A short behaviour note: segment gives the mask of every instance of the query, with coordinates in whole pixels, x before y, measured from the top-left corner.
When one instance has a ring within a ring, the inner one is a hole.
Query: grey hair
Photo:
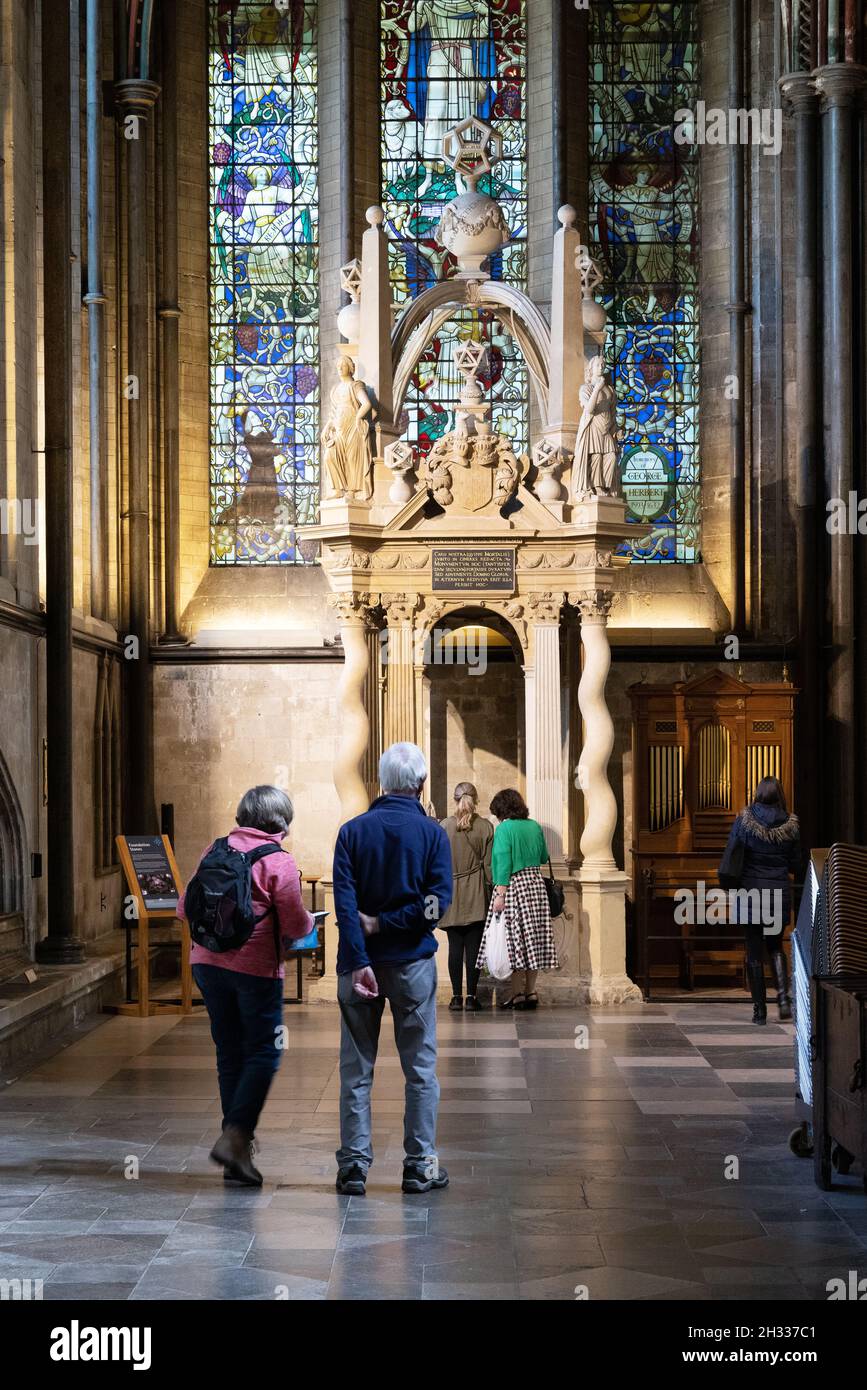
[[[248,790],[241,799],[236,812],[236,822],[239,827],[257,829],[268,833],[287,832],[294,817],[294,807],[288,795],[280,788],[270,785],[259,785]]]
[[[383,752],[379,764],[379,781],[384,793],[417,793],[427,779],[428,771],[425,759],[421,751],[414,743],[400,742],[392,745]]]

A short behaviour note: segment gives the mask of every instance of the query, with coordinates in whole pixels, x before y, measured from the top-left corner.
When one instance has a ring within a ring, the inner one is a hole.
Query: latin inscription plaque
[[[515,588],[515,549],[499,547],[495,548],[432,548],[432,588],[434,592],[458,591],[512,593]]]

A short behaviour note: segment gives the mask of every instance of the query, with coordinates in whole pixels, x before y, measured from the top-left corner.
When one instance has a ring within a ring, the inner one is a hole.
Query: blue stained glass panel
[[[290,0],[280,5],[209,0],[210,44],[209,68],[210,222],[211,561],[212,565],[301,562],[295,527],[314,521],[318,515],[319,341],[317,66],[316,4]]]
[[[700,559],[700,464],[698,430],[699,349],[698,277],[698,159],[696,147],[675,142],[675,112],[694,108],[698,97],[698,2],[641,4],[615,0],[595,0],[590,9],[591,53],[590,110],[590,231],[593,249],[606,278],[599,292],[609,317],[608,357],[612,365],[623,437],[623,486],[633,520],[653,527],[646,539],[622,547],[636,561],[694,562]]]

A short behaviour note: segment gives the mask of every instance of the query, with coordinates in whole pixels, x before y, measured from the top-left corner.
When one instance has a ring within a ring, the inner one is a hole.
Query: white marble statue
[[[370,437],[370,417],[373,412],[373,402],[363,383],[354,379],[355,364],[350,357],[344,355],[338,362],[339,381],[331,393],[331,415],[321,435],[322,457],[330,482],[333,496],[368,501],[372,494],[372,470],[373,460]]]
[[[580,502],[595,496],[617,496],[617,433],[615,392],[609,381],[602,355],[596,355],[588,361],[585,371],[585,382],[580,389],[579,398],[583,409],[576,440],[572,476],[573,497]]]

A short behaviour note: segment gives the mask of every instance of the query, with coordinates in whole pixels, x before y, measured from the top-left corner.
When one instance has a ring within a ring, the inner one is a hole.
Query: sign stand
[[[116,844],[130,895],[135,900],[138,931],[137,984],[137,1002],[112,1006],[115,1013],[129,1016],[150,1017],[162,1014],[186,1015],[192,1013],[192,973],[190,961],[190,936],[185,924],[181,922],[181,1001],[150,1000],[150,922],[177,921],[177,904],[181,891],[179,873],[169,838],[164,836],[116,836]],[[127,919],[126,926],[128,938],[133,924]]]

